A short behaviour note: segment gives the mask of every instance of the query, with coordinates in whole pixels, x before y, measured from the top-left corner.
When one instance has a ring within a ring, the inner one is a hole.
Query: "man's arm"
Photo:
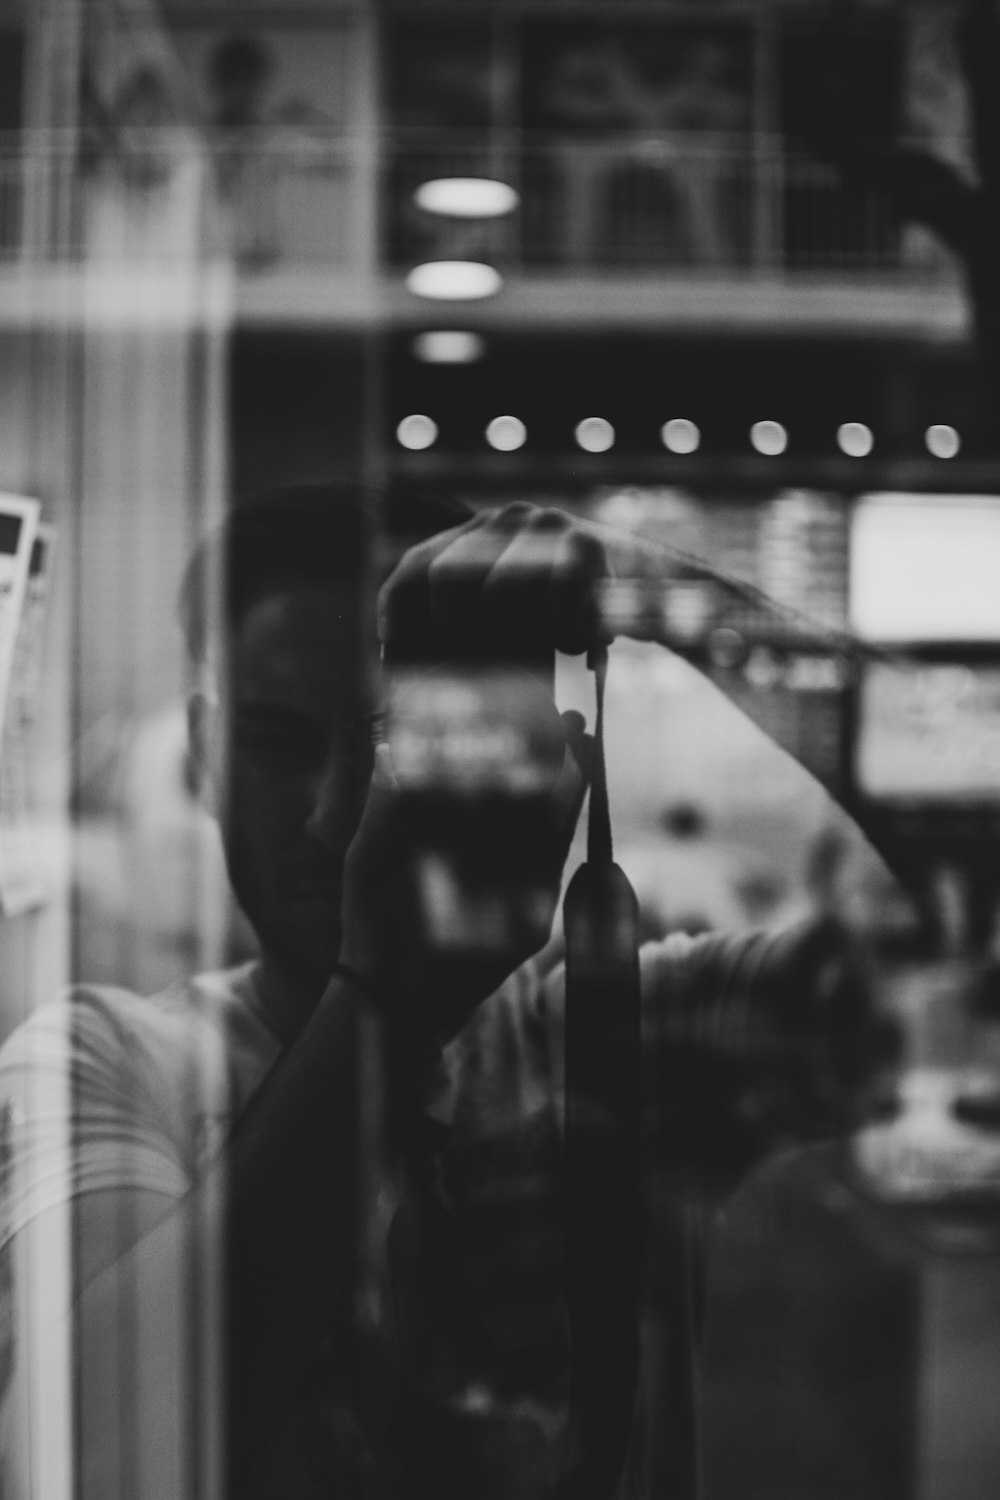
[[[814,917],[777,932],[671,938],[643,949],[642,966],[648,1064],[657,1103],[657,1140],[661,1164],[690,1168],[725,1191],[753,1164],[783,1145],[840,1134],[853,1126],[870,1106],[879,1078],[896,1060],[899,1039],[896,1026],[877,1006],[863,956],[843,925],[834,919]]]

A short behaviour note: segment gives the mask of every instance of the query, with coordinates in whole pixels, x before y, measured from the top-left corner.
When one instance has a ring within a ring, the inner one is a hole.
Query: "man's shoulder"
[[[181,1072],[196,1059],[203,1068],[218,1054],[219,1067],[230,1052],[267,1053],[270,1038],[255,1002],[255,966],[249,965],[186,977],[150,996],[104,983],[77,984],[31,1014],[16,1028],[0,1050],[0,1078],[23,1070],[38,1071],[65,1067],[114,1070],[119,1077]]]
[[[141,1189],[176,1198],[186,1191],[224,1141],[232,1124],[271,1064],[279,1045],[249,1007],[253,975],[244,969],[195,976],[150,997],[102,984],[79,985],[31,1015],[0,1049],[0,1245],[42,1211],[92,1191]]]

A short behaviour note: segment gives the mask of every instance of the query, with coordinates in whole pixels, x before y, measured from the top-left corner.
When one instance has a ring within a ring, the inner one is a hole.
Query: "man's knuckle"
[[[517,529],[531,521],[538,508],[525,501],[513,501],[506,504],[495,513],[496,520],[507,529]]]

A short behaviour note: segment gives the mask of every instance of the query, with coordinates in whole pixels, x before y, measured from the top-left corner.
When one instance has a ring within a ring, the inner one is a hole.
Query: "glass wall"
[[[992,1500],[999,1491],[1000,1025],[1000,627],[994,595],[998,545],[995,80],[1000,26],[993,4],[508,0],[326,3],[45,0],[0,16],[0,1493],[27,1500],[355,1500],[748,1500]]]

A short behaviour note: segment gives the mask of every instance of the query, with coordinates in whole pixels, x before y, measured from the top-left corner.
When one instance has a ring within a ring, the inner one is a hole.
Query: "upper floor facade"
[[[408,285],[411,269],[426,262],[470,261],[494,268],[498,288],[488,299],[460,299],[463,320],[537,326],[648,325],[828,330],[833,327],[962,337],[965,325],[960,266],[925,228],[900,222],[888,192],[829,160],[830,135],[848,129],[876,151],[904,141],[921,146],[972,180],[967,93],[952,39],[955,6],[949,3],[827,5],[818,1],[626,0],[601,4],[560,0],[412,0],[189,4],[168,0],[46,0],[35,9],[0,12],[0,74],[22,80],[0,107],[0,256],[10,272],[26,259],[58,267],[86,262],[144,270],[194,258],[232,269],[235,316],[248,324],[426,323],[429,304]],[[490,177],[513,188],[517,207],[499,217],[445,216],[418,205],[417,190],[429,180]]]

